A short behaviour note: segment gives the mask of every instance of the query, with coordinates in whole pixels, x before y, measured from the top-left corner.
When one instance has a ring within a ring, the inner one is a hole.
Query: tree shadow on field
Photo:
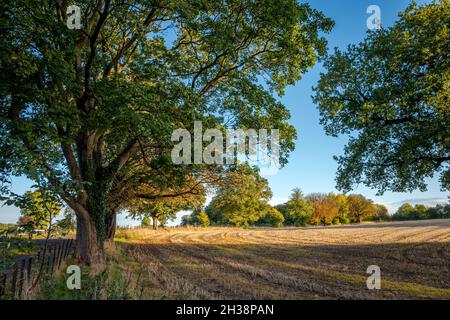
[[[450,299],[450,243],[400,243],[328,245],[277,243],[273,242],[241,244],[228,244],[219,240],[206,243],[169,243],[123,244],[124,252],[145,267],[151,265],[158,277],[170,277],[172,280],[160,284],[166,286],[176,280],[185,282],[201,291],[202,295],[193,298],[244,299],[400,299],[424,298],[429,299]],[[366,282],[368,277],[367,268],[372,265],[379,266],[381,271],[381,290],[368,290]],[[172,285],[167,290],[175,290]]]

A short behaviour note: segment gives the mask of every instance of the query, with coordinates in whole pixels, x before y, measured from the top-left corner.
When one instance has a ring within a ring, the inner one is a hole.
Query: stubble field
[[[226,228],[175,228],[156,231],[147,229],[121,230],[118,235],[121,261],[139,275],[139,280],[142,284],[142,298],[153,299],[410,299],[414,298],[437,299],[450,299],[450,220],[428,220],[423,221],[380,223],[344,226],[297,228],[266,228],[248,229]],[[378,265],[381,270],[381,290],[368,290],[366,284],[367,277],[366,270],[369,265]]]

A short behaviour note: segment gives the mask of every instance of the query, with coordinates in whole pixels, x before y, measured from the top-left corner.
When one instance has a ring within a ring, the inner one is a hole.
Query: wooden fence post
[[[64,239],[62,243],[61,258],[60,264],[64,261],[66,257],[65,252],[67,244],[67,241]]]
[[[44,263],[46,260],[46,273],[49,273],[50,269],[50,261],[51,257],[52,247],[48,247],[48,249],[46,255],[45,257],[44,255]]]
[[[25,259],[22,259],[20,263],[19,274],[18,290],[18,294],[19,300],[22,296],[22,294],[24,283],[24,279],[25,261],[26,263]]]
[[[16,290],[17,274],[17,266],[14,266],[14,269],[12,273],[11,282],[11,288],[12,298],[14,299],[16,294]]]
[[[51,271],[53,273],[55,267],[55,263],[57,254],[57,248],[55,244],[53,247],[53,254],[52,258]]]
[[[31,283],[32,277],[32,271],[33,257],[29,257],[27,267],[27,282],[30,283]]]
[[[59,268],[59,263],[61,248],[60,243],[57,243],[56,253],[55,266],[55,270],[56,272]]]
[[[2,274],[1,276],[0,274],[0,297],[4,295],[6,291],[6,284],[7,276],[6,274]]]
[[[73,254],[75,250],[74,240],[72,239],[70,239],[69,243],[69,247],[68,254],[72,253]]]
[[[66,259],[68,255],[69,245],[69,241],[71,241],[67,239],[65,240],[64,253],[64,259]]]
[[[41,268],[47,273],[58,270],[69,254],[73,253],[74,247],[74,239],[64,239],[61,241],[57,242],[53,245],[49,245],[45,251],[41,249],[35,255],[23,258],[19,260],[15,263],[11,272],[0,274],[0,298],[8,292],[11,292],[11,298],[14,299],[18,298],[21,299],[25,288],[25,283],[32,283],[33,279],[32,271],[37,267],[39,273]],[[8,285],[10,282],[10,288]]]

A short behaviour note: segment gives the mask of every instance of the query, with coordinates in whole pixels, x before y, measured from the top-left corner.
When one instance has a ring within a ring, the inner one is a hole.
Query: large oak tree
[[[204,128],[275,128],[280,130],[281,164],[285,164],[289,153],[294,147],[295,129],[287,123],[290,115],[286,108],[274,98],[273,93],[283,94],[285,86],[292,84],[325,53],[326,43],[319,33],[331,30],[332,22],[306,4],[300,4],[293,0],[232,0],[228,1],[210,0],[169,1],[161,0],[87,0],[78,2],[81,10],[82,28],[70,30],[66,25],[68,0],[3,0],[0,7],[0,174],[2,193],[6,194],[11,175],[23,175],[51,188],[75,211],[77,219],[77,256],[88,265],[101,260],[103,242],[107,233],[106,227],[112,199],[118,199],[112,192],[124,185],[154,182],[154,169],[158,172],[165,167],[179,177],[190,176],[199,169],[195,165],[176,168],[170,164],[171,134],[177,128],[193,129],[194,120],[203,121]]]

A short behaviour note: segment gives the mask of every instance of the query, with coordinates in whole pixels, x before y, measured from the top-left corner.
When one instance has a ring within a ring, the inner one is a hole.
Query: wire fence
[[[36,254],[19,256],[16,260],[12,268],[7,272],[0,275],[0,300],[9,299],[24,299],[40,280],[44,274],[52,274],[59,269],[65,260],[69,255],[73,254],[75,246],[75,241],[71,239],[53,239],[45,246],[41,246],[41,248]]]

